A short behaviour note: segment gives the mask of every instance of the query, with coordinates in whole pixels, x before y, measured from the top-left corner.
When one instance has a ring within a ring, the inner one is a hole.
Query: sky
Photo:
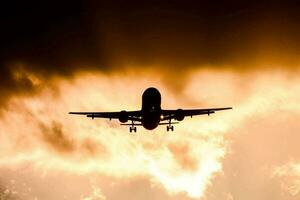
[[[146,199],[169,200],[217,200],[254,199],[295,200],[300,198],[300,124],[300,59],[300,23],[299,6],[296,2],[248,1],[175,1],[171,2],[157,1],[146,2],[134,1],[69,1],[61,2],[53,0],[38,3],[33,1],[19,2],[12,1],[1,7],[0,64],[0,199],[33,200],[72,199],[85,200]],[[162,109],[232,107],[232,110],[219,112],[213,115],[187,118],[174,127],[174,132],[167,132],[164,126],[151,131],[138,127],[136,133],[129,133],[128,127],[120,126],[118,120],[92,120],[85,117],[67,115],[71,111],[107,111],[140,110],[142,92],[149,87],[158,87],[162,97]]]

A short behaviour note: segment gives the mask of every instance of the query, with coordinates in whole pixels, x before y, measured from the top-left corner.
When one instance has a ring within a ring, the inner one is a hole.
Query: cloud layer
[[[114,1],[114,3],[91,1],[64,3],[57,1],[45,1],[41,3],[27,1],[26,3],[10,3],[4,6],[1,14],[3,21],[1,34],[0,77],[1,81],[0,90],[2,96],[1,101],[5,103],[5,98],[15,94],[28,94],[36,90],[32,81],[25,76],[15,78],[15,72],[21,68],[47,79],[57,75],[65,76],[67,78],[82,70],[92,70],[109,73],[135,66],[135,68],[151,68],[158,66],[168,73],[169,79],[178,78],[177,73],[187,73],[194,70],[195,66],[199,67],[206,66],[221,68],[230,68],[237,71],[252,70],[256,68],[266,68],[282,66],[294,70],[299,66],[299,17],[298,12],[300,6],[296,3],[288,2],[284,4],[266,1],[252,2],[221,1],[216,4],[209,1],[203,1],[199,4],[197,0],[185,4],[181,2],[165,3],[141,3],[137,1],[124,2]]]
[[[41,180],[58,182],[62,186],[67,185],[83,188],[74,193],[70,191],[67,195],[62,189],[55,189],[55,198],[86,199],[96,195],[109,199],[117,199],[122,195],[130,200],[138,193],[143,197],[154,195],[159,199],[176,198],[216,199],[225,198],[263,199],[266,195],[275,199],[295,199],[299,193],[296,185],[298,178],[290,180],[289,176],[293,177],[297,170],[289,170],[281,165],[287,165],[292,158],[297,164],[299,160],[297,142],[299,138],[297,133],[299,116],[299,80],[296,75],[286,71],[261,71],[245,74],[238,73],[227,70],[220,71],[208,68],[201,70],[195,70],[180,93],[168,89],[162,75],[146,72],[128,71],[126,75],[117,73],[111,74],[80,72],[71,79],[58,77],[47,80],[47,84],[36,75],[28,72],[26,78],[34,80],[40,90],[30,96],[16,96],[7,103],[0,120],[1,158],[2,181],[9,191],[18,191],[15,195],[21,199],[33,198],[50,199],[54,198],[44,186]],[[112,111],[126,109],[131,110],[140,108],[140,97],[144,89],[151,85],[160,89],[163,99],[162,106],[166,108],[182,108],[228,106],[233,106],[235,110],[219,113],[212,116],[187,119],[175,128],[176,132],[169,134],[161,127],[152,132],[139,129],[137,134],[129,134],[127,129],[119,126],[117,121],[93,120],[78,116],[68,116],[67,112],[86,110]],[[281,186],[283,181],[287,181],[291,186]],[[21,182],[29,186],[24,187]],[[38,187],[35,182],[40,183]]]

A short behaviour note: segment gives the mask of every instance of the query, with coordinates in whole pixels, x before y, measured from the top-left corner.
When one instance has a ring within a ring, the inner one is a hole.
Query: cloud
[[[286,164],[279,167],[274,168],[272,176],[275,178],[279,178],[282,189],[287,192],[291,195],[294,196],[298,196],[300,191],[300,166],[298,163],[290,162]]]
[[[48,127],[45,125],[41,123],[40,126],[41,131],[42,135],[42,139],[48,144],[54,148],[61,152],[72,152],[74,149],[75,148],[72,140],[67,137],[63,132],[62,128],[62,124],[57,122],[53,121],[50,127]]]
[[[146,73],[141,77],[135,80],[136,84],[124,85],[124,82],[132,81],[132,74],[126,77],[114,76],[109,77],[104,74],[79,74],[74,80],[56,78],[53,83],[49,82],[50,87],[44,86],[40,92],[32,96],[22,97],[16,97],[10,101],[1,119],[1,126],[3,142],[1,149],[2,155],[1,166],[21,166],[25,163],[33,163],[34,168],[47,171],[56,170],[85,175],[96,173],[120,178],[141,176],[149,178],[153,183],[165,188],[171,193],[185,193],[190,196],[197,197],[202,195],[211,179],[213,174],[221,170],[220,161],[224,155],[226,149],[222,141],[222,137],[214,134],[209,137],[197,136],[194,132],[198,127],[187,130],[182,129],[178,131],[191,136],[185,137],[178,135],[161,135],[161,128],[154,132],[153,136],[143,129],[139,129],[139,135],[124,134],[124,127],[119,127],[118,122],[92,121],[85,118],[66,115],[70,110],[102,110],[139,109],[141,93],[150,84],[151,74]],[[158,78],[154,85],[163,88]],[[124,99],[124,93],[136,94]],[[171,102],[176,102],[173,96],[169,96]],[[190,182],[194,182],[196,187],[190,187]],[[56,85],[53,93],[52,85]],[[112,89],[117,93],[112,93]],[[14,148],[17,143],[18,148]]]
[[[276,70],[255,71],[243,74],[226,69],[220,70],[205,68],[200,68],[191,73],[187,83],[179,93],[166,87],[161,74],[157,74],[153,71],[125,71],[121,74],[117,73],[108,74],[104,73],[78,72],[72,79],[58,76],[45,82],[29,71],[24,72],[40,89],[28,96],[15,96],[8,101],[7,107],[3,111],[0,122],[1,155],[0,168],[17,171],[16,180],[31,185],[33,191],[28,196],[37,196],[51,199],[51,195],[42,195],[39,191],[47,191],[41,183],[39,187],[27,178],[21,179],[22,169],[28,169],[28,177],[43,177],[47,180],[69,184],[83,189],[73,194],[67,194],[69,199],[90,197],[91,185],[88,181],[92,176],[101,190],[101,194],[108,199],[118,199],[118,193],[132,200],[133,193],[127,194],[125,188],[132,190],[140,185],[141,195],[155,195],[166,198],[191,199],[201,199],[240,198],[244,197],[260,199],[265,195],[270,195],[274,199],[280,199],[280,185],[276,178],[269,177],[273,167],[280,166],[288,161],[287,155],[298,161],[298,129],[299,111],[298,100],[299,80],[296,72],[292,74],[288,71]],[[138,134],[128,134],[126,128],[119,126],[119,121],[91,120],[81,116],[69,116],[68,111],[113,111],[125,109],[131,110],[140,109],[141,93],[150,85],[160,89],[162,96],[162,108],[184,108],[234,106],[233,110],[213,115],[187,119],[175,127],[176,132],[166,134],[164,126],[151,132],[138,128]],[[15,175],[4,170],[2,179],[6,182]],[[55,195],[64,194],[58,187]],[[36,182],[40,182],[40,178],[36,178]],[[73,178],[79,176],[83,179]]]
[[[89,196],[81,198],[81,200],[106,200],[106,199],[105,195],[104,197],[101,191],[101,189],[94,185],[92,185],[92,194]]]
[[[6,189],[0,188],[0,198],[4,200],[11,200],[15,199],[15,195],[13,191],[11,191],[8,189]]]
[[[2,106],[12,96],[17,94],[30,95],[39,88],[26,75],[16,79],[15,74],[20,72],[20,64],[22,70],[38,76],[44,82],[56,76],[69,78],[80,71],[93,71],[109,73],[120,73],[128,68],[151,70],[165,74],[165,80],[171,85],[177,84],[176,89],[187,82],[186,77],[190,71],[207,66],[219,69],[230,69],[234,71],[251,71],[258,68],[267,68],[279,66],[295,70],[299,64],[299,26],[297,26],[299,5],[291,3],[281,4],[266,2],[253,3],[221,2],[217,4],[206,1],[199,3],[183,4],[175,1],[172,5],[160,2],[159,4],[132,2],[118,2],[119,7],[115,4],[91,1],[83,2],[63,3],[55,1],[47,1],[42,4],[36,3],[32,5],[28,2],[24,4],[8,4],[2,13],[5,22],[2,28],[1,47],[2,53],[0,59],[1,68],[0,73],[1,82],[0,89]],[[184,74],[178,77],[177,73]]]

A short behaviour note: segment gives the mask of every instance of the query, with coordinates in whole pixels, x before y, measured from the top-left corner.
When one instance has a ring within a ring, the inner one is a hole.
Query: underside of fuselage
[[[145,129],[152,130],[156,128],[159,124],[160,120],[160,114],[158,113],[148,113],[144,115],[141,121],[142,124]]]

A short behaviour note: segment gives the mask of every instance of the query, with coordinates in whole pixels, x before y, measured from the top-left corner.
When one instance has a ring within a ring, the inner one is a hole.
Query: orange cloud
[[[254,118],[267,116],[271,113],[282,111],[299,114],[300,109],[298,102],[300,97],[298,93],[300,80],[295,76],[286,72],[276,71],[253,72],[249,74],[236,73],[229,70],[222,71],[210,70],[205,68],[191,74],[180,94],[173,93],[163,80],[163,75],[151,72],[142,72],[122,74],[116,73],[108,75],[97,73],[79,73],[72,79],[65,79],[58,77],[51,79],[40,92],[32,96],[16,97],[11,99],[0,121],[1,157],[0,166],[9,168],[21,166],[25,163],[31,163],[34,169],[47,172],[58,171],[68,174],[79,174],[83,176],[97,175],[112,177],[118,180],[140,177],[144,177],[157,187],[162,187],[169,195],[174,196],[184,194],[189,198],[204,198],[209,187],[213,187],[214,180],[223,173],[223,161],[230,152],[237,153],[231,147],[231,138],[239,134],[238,130],[247,130],[246,123]],[[126,128],[119,126],[119,121],[97,120],[91,120],[83,117],[67,115],[68,111],[111,111],[140,109],[142,91],[149,86],[154,86],[161,90],[163,108],[188,108],[226,106],[233,106],[235,110],[219,113],[210,117],[204,116],[187,119],[175,127],[175,133],[167,133],[164,127],[160,127],[152,132],[139,128],[137,134],[130,134]],[[29,76],[34,77],[34,73]]]
[[[300,164],[298,163],[290,162],[282,166],[276,167],[273,171],[273,177],[280,178],[281,186],[283,190],[287,191],[290,195],[295,196],[296,196],[299,194],[300,190]]]

